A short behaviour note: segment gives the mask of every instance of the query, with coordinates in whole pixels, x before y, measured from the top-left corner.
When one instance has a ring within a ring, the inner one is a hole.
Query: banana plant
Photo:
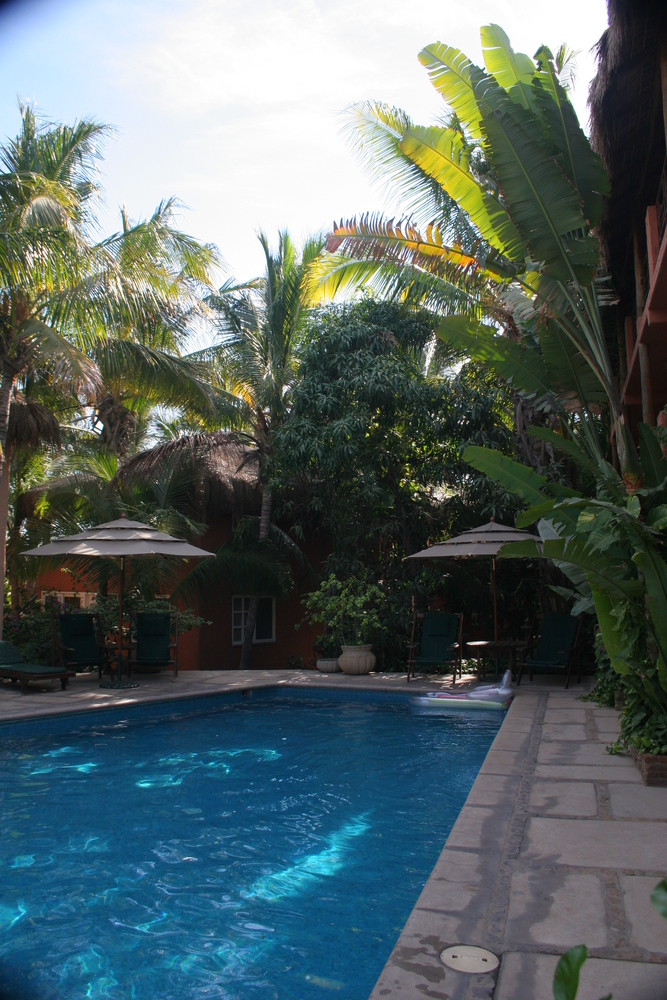
[[[633,674],[640,686],[642,699],[649,713],[667,714],[667,564],[663,557],[664,529],[667,525],[667,460],[663,457],[655,431],[641,424],[641,470],[646,485],[629,496],[618,476],[615,481],[611,470],[596,468],[586,451],[570,440],[553,441],[586,471],[596,473],[597,497],[566,489],[505,456],[483,448],[469,447],[463,457],[476,470],[483,472],[526,501],[527,508],[517,519],[517,526],[525,527],[538,522],[540,538],[504,546],[500,557],[548,558],[555,562],[571,580],[582,598],[589,597],[612,665],[619,674]],[[555,440],[559,437],[542,428],[541,432]],[[540,429],[530,427],[530,433],[540,433]]]
[[[642,473],[607,349],[599,306],[607,293],[600,277],[600,248],[593,229],[599,225],[609,184],[605,168],[581,129],[550,50],[542,45],[533,59],[512,49],[509,39],[498,25],[481,28],[485,68],[474,65],[460,50],[440,43],[428,45],[418,56],[446,105],[446,122],[427,128],[415,125],[404,112],[376,103],[357,104],[350,113],[350,136],[372,171],[399,194],[409,219],[397,223],[374,215],[348,220],[333,228],[314,276],[323,295],[365,283],[381,293],[419,301],[441,313],[438,336],[478,360],[486,361],[519,387],[540,397],[548,389],[565,412],[577,415],[570,422],[598,463],[602,458],[596,414],[602,403],[609,411],[622,479],[630,491],[642,486]]]

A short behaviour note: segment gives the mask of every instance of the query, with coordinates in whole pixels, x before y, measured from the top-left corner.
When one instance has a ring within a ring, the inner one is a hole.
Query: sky
[[[228,273],[243,281],[262,272],[262,253],[255,234],[262,228],[273,241],[279,228],[288,228],[295,240],[329,229],[333,221],[373,209],[400,214],[400,206],[362,167],[342,136],[343,110],[353,102],[371,98],[402,107],[420,124],[430,124],[443,107],[416,55],[423,46],[438,40],[457,47],[482,65],[479,25],[494,22],[504,27],[515,49],[533,55],[543,42],[555,50],[562,40],[578,52],[578,82],[572,99],[582,124],[587,127],[586,89],[596,69],[591,49],[607,25],[605,0],[413,0],[24,0],[0,8],[0,142],[19,130],[18,96],[31,101],[51,120],[68,121],[88,115],[116,127],[115,137],[108,142],[100,179],[106,193],[99,215],[104,234],[119,227],[119,206],[124,204],[132,218],[147,217],[162,198],[176,195],[185,206],[179,224],[192,235],[218,246]]]

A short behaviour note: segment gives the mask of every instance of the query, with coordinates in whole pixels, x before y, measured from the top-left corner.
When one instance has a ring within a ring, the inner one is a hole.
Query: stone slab
[[[589,947],[605,948],[608,940],[604,902],[600,880],[595,875],[585,873],[547,872],[535,870],[515,873],[512,877],[506,939],[509,943],[546,945],[566,949],[585,941]]]
[[[574,782],[538,780],[533,785],[529,802],[529,810],[544,815],[552,815],[592,817],[597,815],[597,797],[593,782]]]
[[[552,780],[590,781],[618,782],[642,784],[642,780],[638,770],[631,765],[624,764],[620,766],[616,762],[605,765],[594,766],[557,764],[550,765],[538,764],[535,771],[536,778]]]
[[[667,821],[667,788],[648,787],[641,784],[619,783],[610,786],[609,790],[612,815],[620,819],[643,819]],[[667,825],[665,831],[665,852],[667,857]]]
[[[579,724],[584,725],[586,721],[586,711],[584,707],[554,708],[550,707],[545,711],[544,724]]]
[[[557,723],[555,724],[544,724],[542,728],[542,739],[549,741],[576,741],[583,742],[587,740],[585,728],[584,724],[575,724]]]
[[[571,866],[648,871],[662,871],[665,865],[667,839],[664,824],[619,820],[613,821],[532,817],[529,821],[520,853],[525,861],[531,860]]]
[[[651,902],[650,896],[657,883],[656,877],[621,875],[620,879],[626,915],[631,929],[631,942],[641,948],[650,952],[667,956],[667,920],[659,914]],[[667,980],[665,997],[667,997]],[[667,977],[667,966],[665,970]]]
[[[570,741],[541,742],[538,754],[538,764],[599,765],[606,765],[613,761],[615,766],[624,765],[630,767],[634,766],[631,758],[627,755],[610,755],[603,744],[591,741],[581,744]]]
[[[577,1000],[598,1000],[612,992],[614,1000],[667,1000],[667,966],[642,963],[589,958],[582,969]],[[519,954],[515,952],[503,955],[498,984],[493,1000],[553,1000],[552,983],[558,957],[544,954]]]

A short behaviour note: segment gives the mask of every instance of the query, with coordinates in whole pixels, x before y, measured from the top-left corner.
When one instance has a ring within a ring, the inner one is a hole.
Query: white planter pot
[[[324,658],[316,660],[316,667],[319,672],[327,673],[340,672],[340,667],[338,662],[338,658]]]
[[[374,667],[376,663],[376,656],[371,652],[372,644],[358,646],[342,646],[343,653],[338,659],[338,663],[342,671],[349,675],[359,675],[369,673]]]

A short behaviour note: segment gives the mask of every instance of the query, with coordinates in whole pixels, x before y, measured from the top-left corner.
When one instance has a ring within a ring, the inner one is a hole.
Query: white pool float
[[[508,708],[514,696],[514,689],[512,685],[511,671],[507,670],[504,674],[500,685],[483,685],[465,693],[447,692],[430,692],[423,695],[415,695],[410,698],[410,705],[418,709],[432,711],[465,710],[503,710]]]

